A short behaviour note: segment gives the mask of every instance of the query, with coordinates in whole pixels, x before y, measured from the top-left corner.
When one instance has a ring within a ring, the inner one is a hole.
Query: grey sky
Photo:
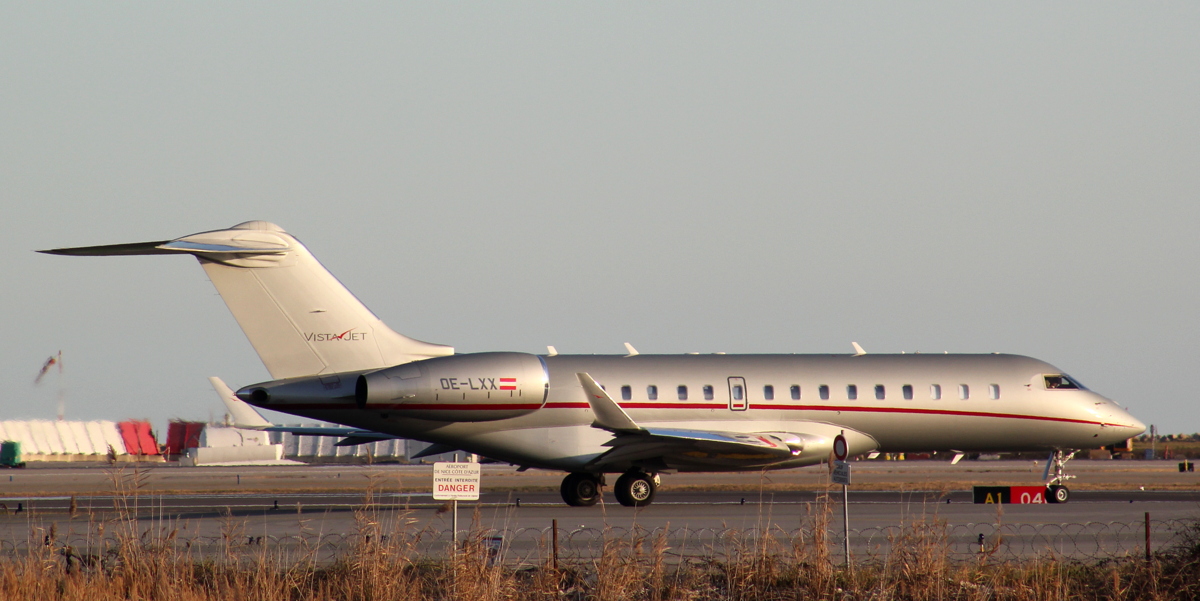
[[[397,331],[464,351],[500,350],[617,353],[628,340],[643,352],[849,352],[852,339],[871,352],[1012,352],[1048,360],[1167,432],[1198,432],[1200,256],[1200,5],[1180,3],[915,3],[530,3],[362,4],[234,3],[60,4],[4,2],[0,4],[0,266],[6,324],[0,350],[0,418],[53,418],[58,383],[31,384],[43,359],[63,349],[68,418],[205,418],[223,412],[205,377],[218,374],[235,387],[269,377],[196,262],[183,256],[81,259],[36,255],[32,249],[164,239],[262,218],[294,232],[358,296]]]

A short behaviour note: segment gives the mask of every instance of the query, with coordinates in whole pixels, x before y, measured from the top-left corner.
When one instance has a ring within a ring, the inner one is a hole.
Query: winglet
[[[558,352],[554,345],[547,345],[547,350],[548,352],[547,356],[557,356]]]
[[[274,425],[251,406],[235,397],[233,392],[219,377],[210,377],[209,380],[217,393],[228,409],[236,427],[247,429],[263,429]]]
[[[858,356],[862,356],[867,354],[865,350],[856,342],[851,342],[856,352],[853,356],[857,357]]]
[[[640,353],[628,342],[625,342],[624,345],[628,353],[625,357],[631,357],[636,356]]]
[[[586,393],[587,399],[594,413],[593,427],[615,432],[639,432],[643,429],[635,423],[625,412],[595,381],[589,374],[580,372],[577,376]]]

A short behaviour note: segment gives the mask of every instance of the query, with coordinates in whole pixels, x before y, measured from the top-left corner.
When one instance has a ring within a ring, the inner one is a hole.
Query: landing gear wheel
[[[595,475],[584,473],[571,473],[564,478],[560,490],[562,498],[569,506],[578,507],[595,505],[600,498],[600,481]]]
[[[621,505],[629,507],[643,507],[651,504],[655,495],[656,489],[654,477],[642,472],[630,472],[621,476],[617,481],[614,490],[614,495]]]
[[[1065,486],[1061,485],[1052,485],[1047,487],[1047,493],[1046,498],[1049,503],[1065,503],[1069,501],[1070,497],[1069,489]]]

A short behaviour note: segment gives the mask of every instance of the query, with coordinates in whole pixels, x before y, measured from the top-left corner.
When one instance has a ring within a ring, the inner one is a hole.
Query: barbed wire
[[[416,558],[446,557],[456,538],[451,530],[434,528],[414,529],[397,528],[389,532],[385,524],[372,523],[351,533],[300,532],[278,535],[254,535],[233,527],[219,535],[185,535],[163,528],[149,528],[137,533],[119,528],[97,529],[92,525],[60,533],[54,528],[32,527],[28,539],[0,541],[0,557],[15,557],[47,547],[69,556],[97,558],[115,552],[122,544],[136,544],[145,550],[166,551],[201,558],[239,558],[269,552],[279,559],[302,558],[329,563],[348,553],[367,548],[382,548]],[[985,558],[991,561],[1018,561],[1046,555],[1068,560],[1106,560],[1142,556],[1146,553],[1146,523],[1142,521],[1023,524],[987,523],[951,524],[936,520],[850,530],[850,546],[855,562],[882,562],[908,553],[935,553],[955,562]],[[832,523],[823,533],[807,528],[787,530],[777,527],[763,528],[616,527],[559,529],[557,536],[560,561],[586,561],[600,557],[607,545],[618,543],[632,556],[648,556],[655,548],[670,560],[732,561],[749,553],[783,556],[824,544],[831,556],[842,556],[842,530]],[[518,565],[545,563],[552,547],[551,527],[531,528],[475,528],[458,534],[457,541],[470,540],[484,546],[496,560]],[[1196,520],[1151,520],[1149,527],[1151,553],[1166,550],[1184,541],[1185,534],[1196,530]]]

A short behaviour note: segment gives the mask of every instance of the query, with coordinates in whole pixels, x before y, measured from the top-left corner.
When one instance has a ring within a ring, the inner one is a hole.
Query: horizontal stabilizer
[[[173,240],[94,246],[62,248],[38,251],[47,254],[74,256],[129,256],[133,255],[192,254],[248,255],[281,254],[285,253],[291,248],[287,242],[277,237],[268,238],[261,236],[245,240],[246,232],[239,231],[230,236],[227,232],[207,232]]]
[[[192,253],[225,254],[283,254],[289,249],[285,246],[267,247],[256,243],[236,245],[228,243],[203,243],[193,242],[182,239],[163,244],[158,248],[167,251]]]
[[[170,242],[169,240],[153,242],[132,243],[82,247],[62,248],[36,251],[41,253],[68,256],[114,256],[174,254],[176,251],[160,248],[161,246]]]

